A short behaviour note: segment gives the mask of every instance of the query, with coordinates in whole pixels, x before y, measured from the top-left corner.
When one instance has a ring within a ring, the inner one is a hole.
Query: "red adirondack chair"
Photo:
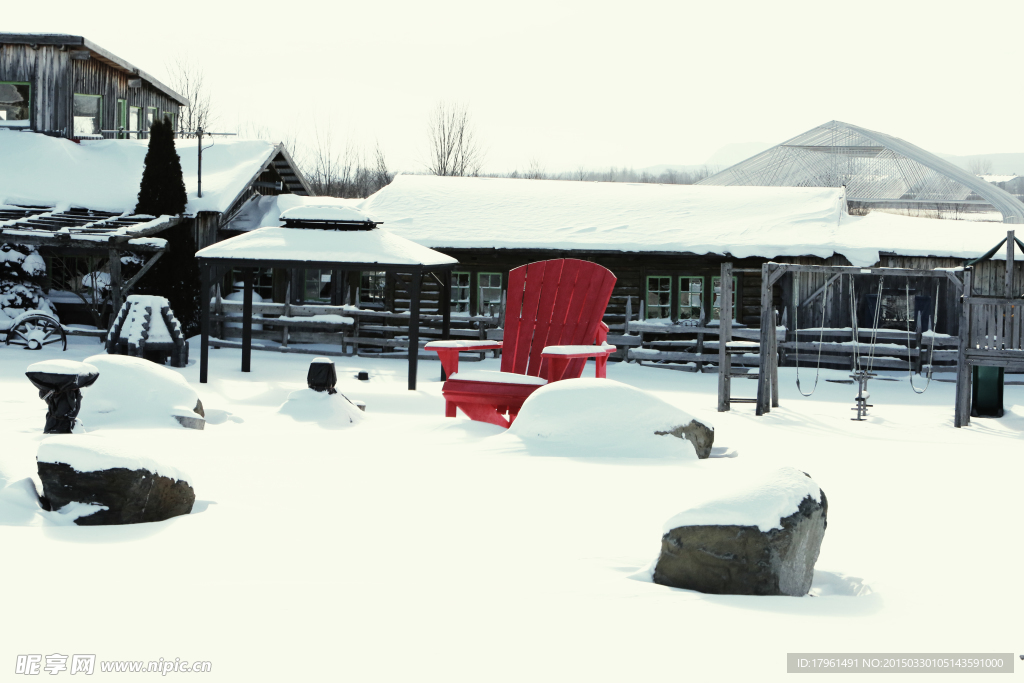
[[[608,356],[617,349],[606,343],[608,327],[602,322],[616,279],[608,269],[593,263],[572,259],[557,259],[528,264],[512,270],[509,275],[503,342],[450,340],[427,343],[426,349],[438,352],[447,378],[442,390],[446,400],[446,417],[455,417],[457,407],[472,419],[507,427],[513,422],[526,398],[539,387],[557,380],[580,377],[587,358],[596,358],[596,377],[605,377]],[[459,352],[498,349],[502,349],[500,372],[486,371],[458,371]]]

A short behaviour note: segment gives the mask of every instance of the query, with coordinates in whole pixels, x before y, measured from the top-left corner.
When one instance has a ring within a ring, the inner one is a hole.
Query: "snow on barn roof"
[[[134,211],[149,140],[86,140],[79,143],[40,134],[0,130],[0,196],[0,204],[20,206],[73,207],[120,213]],[[283,152],[281,147],[265,141],[216,139],[212,145],[204,141],[203,162],[203,197],[197,197],[197,144],[195,140],[175,140],[180,158],[188,197],[187,213],[192,214],[202,211],[226,212],[258,175]]]
[[[291,209],[309,205],[357,208],[365,200],[361,199],[345,199],[330,197],[307,197],[290,194],[266,196],[257,195],[251,198],[242,206],[222,228],[222,230],[244,232],[263,227],[280,227],[283,223],[282,214]]]
[[[432,248],[523,248],[731,254],[734,258],[812,255],[827,258],[838,252],[858,266],[877,263],[880,252],[913,255],[978,257],[1006,233],[1002,224],[913,218],[875,212],[861,218],[847,215],[843,188],[818,188],[673,185],[399,175],[392,183],[365,200],[360,207],[395,233]]]
[[[305,228],[263,227],[214,244],[197,252],[199,259],[279,261],[344,264],[412,265],[437,266],[456,264],[455,259],[382,229],[360,230],[329,230]]]

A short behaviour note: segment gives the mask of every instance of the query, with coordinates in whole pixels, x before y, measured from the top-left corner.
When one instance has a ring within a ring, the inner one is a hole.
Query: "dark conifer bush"
[[[135,213],[157,216],[164,215],[178,215],[185,211],[187,198],[179,156],[176,152],[172,128],[169,120],[165,118],[154,122],[150,130],[150,139]]]

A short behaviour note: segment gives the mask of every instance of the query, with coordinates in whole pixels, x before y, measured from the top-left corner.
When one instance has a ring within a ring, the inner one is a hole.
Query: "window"
[[[712,276],[713,299],[711,320],[720,320],[721,292],[721,276]],[[733,321],[737,320],[736,300],[737,278],[733,275],[732,282],[732,287],[731,306],[733,314],[732,317]]]
[[[146,124],[144,130],[148,132],[151,128],[153,124],[157,119],[158,115],[158,109],[155,107],[148,107],[146,114]]]
[[[371,271],[360,273],[360,283],[358,295],[358,301],[361,306],[369,305],[383,308],[385,304],[386,280],[386,272],[382,271]]]
[[[703,314],[704,278],[700,276],[680,276],[679,281],[679,320],[699,320]]]
[[[478,314],[494,316],[500,314],[502,294],[502,273],[478,273],[479,307]]]
[[[330,303],[331,299],[331,270],[313,269],[304,269],[303,302],[309,302]]]
[[[647,290],[645,304],[645,311],[646,319],[671,319],[671,302],[672,276],[647,276]]]
[[[127,113],[127,102],[123,99],[118,99],[117,102],[116,117],[117,119],[115,127],[119,131],[115,136],[120,139],[126,136],[121,132],[127,128],[126,111]]]
[[[0,125],[17,125],[28,126],[30,119],[31,89],[30,84],[18,82],[0,82]]]
[[[102,96],[95,95],[75,94],[73,104],[74,135],[78,137],[99,136],[102,128],[101,114],[102,108]]]
[[[273,301],[273,268],[255,270],[253,282],[253,293],[264,301]],[[240,292],[244,289],[242,269],[234,268],[231,273],[231,280],[234,290]]]
[[[166,118],[170,121],[172,131],[177,132],[177,114],[175,113],[164,111],[162,116]]]
[[[129,138],[136,139],[140,137],[138,133],[141,129],[141,113],[142,111],[140,107],[130,107],[129,110],[127,130],[132,131],[128,135]]]
[[[470,310],[471,274],[467,272],[453,272],[451,275],[451,292],[450,296],[451,310],[453,314],[462,315],[470,315]]]

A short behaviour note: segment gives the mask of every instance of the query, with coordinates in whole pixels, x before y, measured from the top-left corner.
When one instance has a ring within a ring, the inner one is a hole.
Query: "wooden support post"
[[[733,313],[732,298],[732,264],[729,260],[721,263],[719,310],[719,323],[718,412],[725,412],[730,410],[731,386],[731,358],[728,352],[728,344],[731,339],[732,332],[731,327]]]
[[[1006,248],[1005,281],[1004,297],[1008,299],[1014,298],[1013,288],[1014,276],[1015,231],[1010,229],[1007,233]]]
[[[451,325],[451,287],[452,273],[449,271],[442,271],[442,278],[441,299],[439,302],[442,314],[442,339],[446,340],[450,339]],[[440,378],[442,382],[446,380],[446,374],[442,365]]]
[[[756,409],[755,413],[759,416],[768,413],[772,402],[771,395],[771,378],[766,359],[771,348],[771,337],[775,331],[770,327],[774,317],[769,316],[772,308],[771,285],[772,264],[766,262],[762,267],[760,333],[760,355]]]
[[[971,332],[969,323],[970,317],[970,305],[967,301],[972,292],[972,268],[966,268],[964,272],[963,292],[961,303],[958,336],[959,340],[958,353],[954,426],[959,428],[970,424],[971,380],[971,369],[966,357]]]
[[[208,383],[208,360],[210,325],[210,268],[208,264],[200,263],[201,283],[200,293],[201,297],[201,329],[200,352],[200,383]]]
[[[116,317],[122,305],[122,280],[120,254],[117,249],[109,249],[108,254],[109,258],[108,262],[110,279],[111,297],[112,306],[111,317]]]
[[[243,278],[243,313],[241,367],[241,371],[245,373],[250,372],[251,366],[252,316],[253,296],[253,267],[242,268]]]
[[[286,289],[283,313],[284,313],[284,317],[289,317],[291,310],[291,282],[289,281],[286,285]],[[288,348],[289,325],[287,323],[282,326],[282,336],[281,343],[282,347]]]
[[[774,310],[773,308],[771,315],[775,324],[771,332],[770,338],[771,342],[771,352],[769,356],[771,372],[771,383],[770,387],[771,397],[771,407],[779,407],[778,394],[778,373],[779,357],[777,341],[777,330],[778,324]]]
[[[412,272],[410,285],[411,291],[409,335],[408,376],[408,388],[411,392],[416,389],[419,347],[419,320],[420,308],[421,280],[422,272],[417,269]]]

